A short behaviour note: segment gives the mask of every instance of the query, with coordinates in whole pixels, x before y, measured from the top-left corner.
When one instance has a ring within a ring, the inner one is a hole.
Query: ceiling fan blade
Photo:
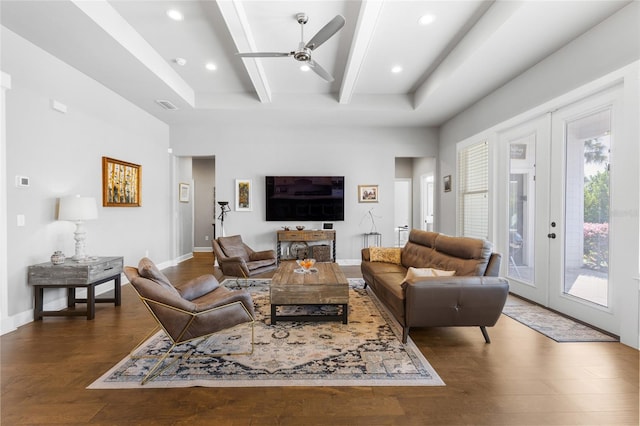
[[[250,58],[273,57],[286,57],[290,56],[294,53],[292,52],[287,53],[283,52],[251,52],[247,53],[236,53],[237,56]]]
[[[330,74],[316,62],[313,60],[308,61],[309,66],[315,73],[328,82],[333,82],[334,80],[333,76]]]
[[[305,47],[311,50],[315,49],[325,42],[341,29],[345,23],[345,19],[340,15],[338,15],[328,23],[307,43]]]

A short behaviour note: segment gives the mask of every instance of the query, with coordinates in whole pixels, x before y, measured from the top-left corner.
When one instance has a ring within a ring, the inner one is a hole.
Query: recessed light
[[[304,72],[310,71],[310,69],[309,65],[302,65],[301,67],[300,65],[300,70]]]
[[[436,17],[435,16],[430,14],[426,14],[426,15],[421,16],[418,21],[419,24],[425,26],[430,24],[435,21]]]
[[[394,73],[399,73],[403,71],[403,68],[401,66],[397,65],[391,68],[391,72]]]
[[[217,66],[213,63],[210,62],[205,65],[205,68],[210,71],[214,71],[217,70]]]
[[[187,62],[186,59],[182,58],[175,58],[174,61],[177,65],[182,66],[186,65]]]
[[[182,21],[184,18],[183,14],[179,11],[174,9],[171,9],[166,12],[167,16],[173,20],[178,21]]]

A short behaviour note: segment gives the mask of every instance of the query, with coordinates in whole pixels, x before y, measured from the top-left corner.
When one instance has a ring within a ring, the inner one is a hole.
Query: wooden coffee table
[[[314,264],[314,269],[318,272],[306,273],[295,272],[299,267],[295,261],[286,261],[281,263],[274,275],[270,286],[271,324],[276,324],[277,320],[296,321],[341,321],[346,325],[348,320],[349,284],[338,264],[331,262]],[[276,316],[277,306],[285,306],[288,305],[336,305],[342,307],[342,313],[334,315],[286,315]]]

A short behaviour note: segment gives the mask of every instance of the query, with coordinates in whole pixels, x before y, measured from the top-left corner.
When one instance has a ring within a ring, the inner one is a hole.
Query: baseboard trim
[[[342,266],[357,266],[361,264],[361,260],[359,259],[337,259],[336,262],[337,263]]]
[[[194,247],[193,250],[193,252],[211,252],[213,251],[212,247]]]

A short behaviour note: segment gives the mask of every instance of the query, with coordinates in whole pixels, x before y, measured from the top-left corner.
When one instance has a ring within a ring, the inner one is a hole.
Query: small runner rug
[[[618,342],[618,339],[586,325],[580,323],[540,306],[510,295],[508,300],[503,309],[504,314],[538,332],[558,342]]]
[[[363,288],[363,279],[350,279],[349,320],[347,325],[333,321],[315,323],[280,321],[275,325],[270,324],[269,279],[226,280],[223,284],[230,288],[243,287],[251,293],[256,308],[255,347],[252,355],[214,357],[215,353],[246,352],[250,349],[251,329],[247,324],[211,336],[206,341],[186,343],[173,350],[178,355],[193,350],[189,358],[175,363],[143,386],[139,383],[156,361],[139,357],[160,354],[170,346],[170,340],[161,331],[149,338],[133,355],[129,355],[87,388],[92,389],[203,387],[331,386],[445,386],[443,381],[410,339],[403,345],[400,340],[401,330],[373,294]],[[309,307],[285,307],[303,314],[336,314],[334,306],[313,306]],[[278,313],[293,314],[292,310]]]

